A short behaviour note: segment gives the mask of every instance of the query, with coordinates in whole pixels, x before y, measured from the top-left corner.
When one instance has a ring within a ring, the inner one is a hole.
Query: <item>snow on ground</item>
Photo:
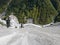
[[[37,25],[31,24],[24,24],[24,28],[18,28],[20,29],[12,28],[7,28],[4,26],[0,26],[0,45],[60,45],[60,25],[58,26],[51,26],[42,28]]]

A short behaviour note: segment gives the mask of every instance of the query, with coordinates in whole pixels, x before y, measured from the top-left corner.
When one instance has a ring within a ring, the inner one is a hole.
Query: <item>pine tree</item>
[[[60,0],[51,0],[52,3],[56,10],[57,10],[58,14],[55,18],[55,20],[54,18],[55,22],[60,22]]]
[[[7,12],[6,16],[7,15],[9,15],[12,11],[16,17],[17,16],[18,19],[21,24],[22,20],[22,19],[20,19],[26,16],[28,18],[33,18],[35,24],[46,24],[51,23],[54,19],[55,16],[59,13],[60,9],[60,5],[59,0],[12,0],[12,1],[8,7]],[[56,3],[56,7],[54,4],[55,3]],[[24,19],[23,20],[23,22],[25,22]],[[0,10],[2,10],[1,7]],[[24,16],[23,17],[23,15],[24,15]],[[22,17],[21,18],[21,16],[22,16]],[[53,2],[54,2],[54,3],[53,3]]]

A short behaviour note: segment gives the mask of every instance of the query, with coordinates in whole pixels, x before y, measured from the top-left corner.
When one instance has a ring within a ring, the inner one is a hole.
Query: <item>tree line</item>
[[[59,15],[60,17],[60,10],[59,6],[60,8],[60,4],[59,2],[58,4],[59,0],[12,0],[8,7],[7,8],[6,13],[6,17],[9,16],[13,11],[13,13],[18,19],[20,23],[26,23],[26,20],[24,19],[26,16],[27,20],[28,18],[32,18],[33,19],[33,23],[37,24],[41,24],[41,25],[45,24],[49,24],[50,23],[54,20],[56,20],[60,21],[60,19],[58,19],[58,17],[60,18]],[[7,0],[6,2],[8,2]],[[1,5],[0,7],[2,7]],[[2,2],[3,2],[3,1],[2,0]],[[6,4],[5,3],[5,5],[6,5]],[[3,6],[4,6],[4,5],[3,4]],[[57,16],[57,15],[58,15],[59,16]],[[55,17],[56,17],[56,18],[55,19]]]

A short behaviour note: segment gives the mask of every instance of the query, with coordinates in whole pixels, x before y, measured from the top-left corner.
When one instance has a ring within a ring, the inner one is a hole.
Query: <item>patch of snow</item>
[[[0,17],[0,22],[3,22],[1,23],[6,24],[6,21],[1,19]]]
[[[5,27],[1,28],[0,26],[0,45],[60,45],[60,26],[56,26],[50,27],[42,28],[37,25],[33,24],[24,24],[24,28],[16,29],[17,28],[12,29],[14,28],[3,28]]]
[[[26,23],[28,24],[24,24],[24,26],[29,26],[27,25],[35,26],[41,28],[42,28],[42,25],[38,25],[30,23]]]

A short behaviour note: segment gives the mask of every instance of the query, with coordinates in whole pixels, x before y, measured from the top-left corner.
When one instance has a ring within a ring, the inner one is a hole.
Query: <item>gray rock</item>
[[[16,28],[19,27],[19,23],[17,17],[12,14],[8,17],[10,17],[10,27],[11,27],[15,28],[16,26]]]

